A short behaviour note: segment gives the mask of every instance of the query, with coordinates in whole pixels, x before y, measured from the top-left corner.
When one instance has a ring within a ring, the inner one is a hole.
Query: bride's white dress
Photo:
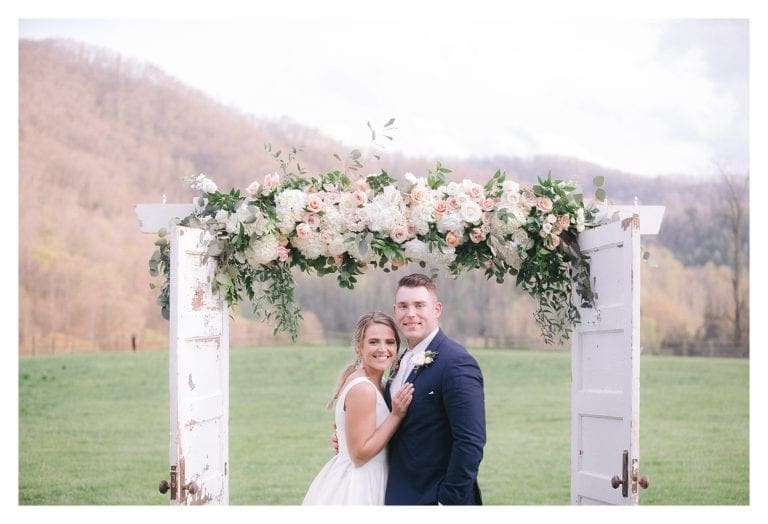
[[[353,386],[365,381],[377,390],[376,417],[376,426],[380,426],[389,414],[389,410],[382,395],[371,381],[364,377],[357,377],[348,383],[340,393],[335,406],[335,420],[339,447],[339,451],[321,470],[312,482],[303,501],[303,505],[383,505],[388,471],[386,446],[375,456],[359,468],[351,460],[347,447],[344,405],[346,395]]]

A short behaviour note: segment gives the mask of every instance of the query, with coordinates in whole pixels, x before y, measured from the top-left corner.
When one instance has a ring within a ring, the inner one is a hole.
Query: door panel
[[[169,458],[171,469],[177,471],[176,491],[171,502],[179,505],[216,504],[228,504],[229,351],[227,306],[222,297],[212,294],[211,286],[216,270],[216,259],[204,257],[207,233],[197,229],[174,226],[171,231],[170,349],[169,368],[170,415],[170,435]]]
[[[639,259],[639,232],[632,223],[625,229],[620,221],[581,233],[579,240],[581,251],[590,257],[590,269],[597,298],[596,307],[580,309],[582,321],[575,331],[572,342],[572,379],[571,503],[576,504],[601,504],[622,505],[637,504],[637,484],[624,496],[621,484],[615,489],[612,483],[614,475],[623,480],[623,453],[625,449],[634,460],[639,458],[638,436],[639,414]]]

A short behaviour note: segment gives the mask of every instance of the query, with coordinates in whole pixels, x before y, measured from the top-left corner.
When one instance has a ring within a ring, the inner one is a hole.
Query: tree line
[[[161,318],[147,265],[156,237],[140,233],[133,208],[136,203],[190,202],[194,194],[180,178],[203,171],[222,187],[243,187],[280,167],[276,152],[298,147],[299,160],[309,174],[356,168],[349,151],[354,148],[288,119],[260,120],[222,105],[151,66],[76,42],[55,40],[38,42],[19,41],[19,341],[22,355],[69,351],[125,350],[167,347],[167,322]],[[716,172],[708,179],[684,177],[641,177],[570,158],[550,156],[521,159],[513,157],[438,159],[453,170],[451,178],[484,181],[497,169],[505,169],[509,178],[528,184],[551,171],[556,178],[573,178],[582,184],[588,197],[593,177],[604,176],[609,199],[617,203],[666,204],[667,208],[660,235],[642,239],[649,256],[642,268],[642,344],[647,352],[695,355],[747,356],[749,351],[748,175]],[[439,280],[446,329],[472,347],[543,347],[533,315],[535,304],[510,282],[499,285],[478,273]],[[297,297],[304,312],[302,343],[317,344],[345,341],[359,313],[372,309],[390,311],[395,280],[404,273],[366,273],[354,291],[339,289],[332,276],[320,278],[297,274]],[[378,158],[368,155],[362,173],[385,171],[398,178],[408,171],[424,176],[437,159],[408,157],[384,150]],[[239,345],[285,342],[272,336],[270,327],[249,322],[247,308],[233,313],[231,343]],[[360,142],[367,138],[363,122]]]

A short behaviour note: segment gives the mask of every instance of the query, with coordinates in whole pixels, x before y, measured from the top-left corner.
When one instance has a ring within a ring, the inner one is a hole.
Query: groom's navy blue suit
[[[414,384],[414,396],[406,415],[389,443],[389,473],[385,499],[387,505],[482,504],[477,478],[478,470],[483,454],[483,448],[486,440],[483,377],[477,362],[466,349],[439,330],[426,350],[438,353],[435,359],[429,366],[414,369],[406,381]],[[388,383],[385,393],[387,404],[391,406],[390,388]]]

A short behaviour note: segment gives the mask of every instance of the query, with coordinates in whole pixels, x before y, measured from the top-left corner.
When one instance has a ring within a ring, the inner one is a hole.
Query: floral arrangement
[[[415,368],[425,368],[432,364],[437,357],[438,353],[439,352],[431,351],[422,352],[416,353],[412,356],[411,361]]]
[[[212,180],[202,174],[191,180],[193,189],[201,191],[194,213],[180,221],[181,225],[206,229],[213,235],[206,254],[219,258],[218,270],[213,286],[215,291],[221,290],[230,306],[248,297],[258,318],[274,321],[275,332],[288,332],[295,341],[302,313],[294,301],[293,269],[320,275],[335,273],[339,286],[354,289],[358,276],[371,266],[389,271],[412,262],[427,268],[446,268],[454,278],[477,268],[500,283],[510,276],[539,303],[535,317],[547,342],[568,340],[571,329],[580,319],[573,291],[574,287],[584,308],[595,302],[589,279],[589,260],[580,254],[577,233],[596,225],[596,208],[585,204],[574,183],[545,177],[529,187],[510,180],[499,170],[486,183],[446,181],[450,170],[439,164],[423,178],[407,173],[398,181],[384,172],[351,178],[339,170],[308,178],[305,173],[267,174],[262,180],[252,182],[243,193],[237,188],[223,193]],[[158,301],[168,319],[169,245],[162,231],[150,263],[150,273],[166,276]]]

